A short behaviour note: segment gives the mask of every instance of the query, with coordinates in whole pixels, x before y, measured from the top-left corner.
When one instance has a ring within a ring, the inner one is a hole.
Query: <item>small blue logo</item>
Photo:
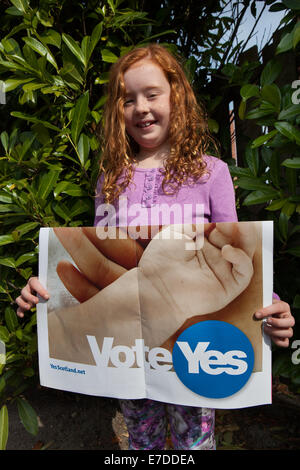
[[[223,398],[228,397],[234,394],[244,387],[252,374],[254,363],[254,353],[252,345],[246,335],[236,327],[226,322],[213,320],[198,323],[186,329],[178,338],[173,349],[173,363],[175,371],[178,377],[185,386],[199,395],[209,398]]]

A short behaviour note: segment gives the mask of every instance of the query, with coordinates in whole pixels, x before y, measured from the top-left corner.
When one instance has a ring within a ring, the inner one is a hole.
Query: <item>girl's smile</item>
[[[162,69],[150,60],[141,60],[129,68],[124,74],[124,80],[126,91],[126,96],[124,106],[124,113],[126,130],[139,146],[139,151],[138,158],[142,159],[147,156],[147,158],[166,154],[169,127],[170,113],[170,85]]]

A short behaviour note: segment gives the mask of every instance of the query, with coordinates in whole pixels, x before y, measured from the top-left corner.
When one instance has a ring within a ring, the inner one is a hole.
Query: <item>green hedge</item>
[[[108,69],[119,56],[136,45],[151,40],[151,20],[147,19],[147,14],[136,10],[133,2],[126,2],[127,6],[122,9],[116,6],[122,2],[104,1],[89,1],[85,2],[12,0],[11,5],[3,12],[0,20],[2,33],[0,45],[0,77],[4,84],[6,105],[0,107],[0,117],[5,126],[1,134],[0,167],[0,339],[6,346],[6,364],[0,364],[0,447],[5,448],[8,422],[7,405],[16,399],[21,419],[31,433],[37,433],[36,417],[34,411],[20,395],[37,377],[37,348],[35,311],[29,312],[23,321],[17,318],[14,300],[31,275],[37,273],[39,227],[45,226],[93,226],[94,208],[94,190],[98,174],[100,149],[96,131],[102,116],[102,108],[105,101],[104,85],[107,81]]]

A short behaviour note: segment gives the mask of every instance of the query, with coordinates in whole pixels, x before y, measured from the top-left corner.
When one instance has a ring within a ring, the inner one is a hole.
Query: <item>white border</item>
[[[271,342],[268,336],[264,336],[262,352],[263,352],[263,366],[262,371],[253,373],[245,387],[231,397],[220,399],[209,399],[198,395],[186,388],[180,381],[174,371],[163,372],[156,370],[145,371],[141,368],[124,369],[72,363],[49,358],[49,347],[47,317],[47,303],[41,299],[37,306],[38,345],[40,380],[42,386],[91,395],[130,399],[147,398],[170,403],[179,403],[183,405],[225,409],[241,408],[272,403],[271,364]],[[273,280],[273,223],[269,221],[262,222],[263,306],[272,304]],[[40,232],[39,245],[40,249],[39,266],[39,278],[42,284],[47,288],[48,248],[49,228],[42,228]],[[65,367],[85,372],[81,373],[65,372]]]

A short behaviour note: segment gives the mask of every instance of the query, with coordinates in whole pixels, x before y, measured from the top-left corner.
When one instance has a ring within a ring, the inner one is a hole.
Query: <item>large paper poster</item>
[[[252,316],[260,307],[272,304],[272,253],[273,228],[271,222],[240,222],[197,225],[173,225],[160,227],[120,228],[89,227],[77,228],[41,228],[40,236],[39,278],[51,294],[48,302],[40,301],[37,307],[40,380],[44,386],[93,395],[129,399],[148,398],[168,403],[217,408],[237,408],[271,403],[271,352],[269,338],[263,334],[262,323]]]

